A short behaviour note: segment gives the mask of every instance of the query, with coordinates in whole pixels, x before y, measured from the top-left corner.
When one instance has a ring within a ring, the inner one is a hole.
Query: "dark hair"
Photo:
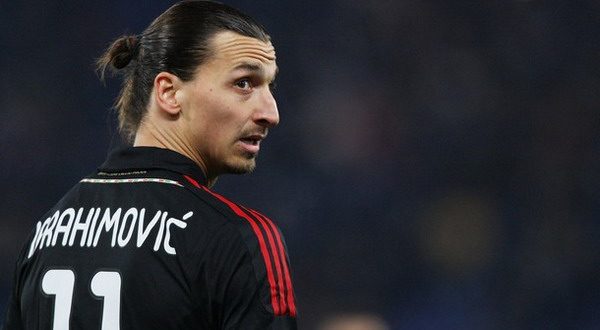
[[[152,22],[140,36],[130,35],[116,39],[97,62],[97,69],[102,81],[108,67],[114,73],[123,73],[123,85],[115,104],[118,114],[120,131],[127,140],[132,141],[145,114],[154,80],[157,74],[164,71],[174,74],[184,81],[192,80],[199,65],[205,62],[211,55],[210,40],[218,32],[227,30],[264,41],[270,40],[264,28],[252,18],[229,6],[211,1],[182,1],[172,6]]]

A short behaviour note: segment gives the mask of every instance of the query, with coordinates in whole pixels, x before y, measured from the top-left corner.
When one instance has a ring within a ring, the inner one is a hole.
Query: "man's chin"
[[[255,159],[247,159],[242,162],[241,162],[234,164],[229,164],[229,165],[227,169],[227,173],[234,174],[245,174],[253,172],[256,167],[256,163]]]

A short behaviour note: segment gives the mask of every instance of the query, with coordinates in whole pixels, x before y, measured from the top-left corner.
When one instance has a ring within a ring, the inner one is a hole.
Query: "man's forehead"
[[[276,59],[275,50],[271,42],[241,35],[231,31],[224,31],[216,34],[212,40],[213,54],[213,58],[229,60],[233,62],[242,61],[258,61],[264,64],[272,64]]]

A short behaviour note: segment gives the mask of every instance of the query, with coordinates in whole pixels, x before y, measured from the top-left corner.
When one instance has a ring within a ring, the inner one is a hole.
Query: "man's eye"
[[[235,83],[235,86],[241,89],[249,89],[252,87],[250,81],[247,79],[243,79],[238,81]]]

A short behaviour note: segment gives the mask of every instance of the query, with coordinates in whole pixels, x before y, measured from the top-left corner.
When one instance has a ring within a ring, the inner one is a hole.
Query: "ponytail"
[[[137,55],[138,43],[138,37],[134,35],[123,36],[114,41],[100,58],[96,61],[97,71],[100,77],[101,81],[104,81],[107,68],[108,68],[114,73],[121,69],[125,68]]]
[[[97,68],[97,72],[102,82],[104,82],[107,69],[114,75],[120,73],[125,75],[121,90],[114,106],[118,113],[119,130],[127,140],[132,141],[140,121],[143,115],[143,110],[138,107],[134,106],[133,87],[134,81],[131,63],[137,57],[139,46],[139,40],[137,36],[133,35],[124,35],[115,40],[107,49],[101,57],[96,62]],[[122,72],[124,68],[126,72]]]

